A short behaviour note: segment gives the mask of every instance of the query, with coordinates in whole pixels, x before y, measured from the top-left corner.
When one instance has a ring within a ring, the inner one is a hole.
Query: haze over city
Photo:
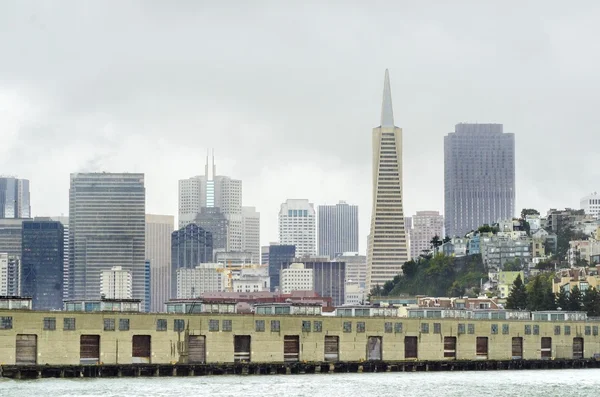
[[[371,212],[371,129],[379,124],[384,69],[390,69],[395,124],[403,129],[404,215],[409,216],[418,210],[443,210],[443,138],[459,122],[502,123],[505,131],[516,134],[516,208],[577,207],[579,198],[597,189],[600,172],[593,159],[600,140],[596,93],[600,87],[596,69],[599,28],[596,21],[599,4],[584,1],[568,7],[541,2],[481,4],[467,2],[349,6],[290,5],[271,2],[218,6],[204,2],[65,3],[69,7],[54,8],[51,3],[19,2],[0,5],[2,61],[0,68],[0,129],[3,133],[1,172],[30,180],[33,216],[68,214],[69,173],[82,171],[145,172],[147,213],[177,214],[177,180],[203,174],[206,152],[214,148],[218,173],[243,180],[244,205],[256,206],[261,213],[261,244],[277,240],[277,212],[286,198],[307,198],[316,204],[333,204],[343,200],[360,206],[360,251],[365,252]]]

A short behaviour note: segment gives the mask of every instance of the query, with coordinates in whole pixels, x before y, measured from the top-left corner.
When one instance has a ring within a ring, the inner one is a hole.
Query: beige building
[[[280,277],[280,286],[282,294],[288,294],[294,291],[308,291],[313,290],[313,270],[305,268],[304,264],[300,263],[292,263],[289,268],[281,270]]]
[[[381,120],[381,125],[373,129],[372,139],[373,145],[373,202],[369,242],[367,252],[367,290],[392,279],[402,271],[402,266],[409,258],[408,247],[404,223],[403,201],[402,166],[402,130],[394,125],[390,83],[388,70],[385,74]]]
[[[412,227],[410,230],[410,255],[412,259],[417,258],[426,251],[432,250],[431,241],[436,234],[441,240],[444,236],[444,217],[437,211],[417,211],[415,215],[412,218]]]
[[[256,207],[250,207],[244,206],[242,209],[242,245],[241,250],[245,252],[252,252],[252,263],[259,263],[261,258],[260,257],[260,213],[256,211]]]
[[[171,278],[171,240],[174,229],[174,216],[170,215],[162,215],[146,214],[146,242],[145,246],[146,254],[146,259],[150,261],[151,281],[151,301],[150,308],[151,312],[163,311],[164,302],[169,299]]]
[[[499,298],[507,298],[517,277],[520,276],[522,281],[525,282],[524,275],[524,271],[499,271],[498,274],[498,286]]]
[[[595,267],[563,269],[556,273],[556,276],[553,281],[553,292],[558,293],[562,290],[569,293],[576,285],[580,291],[585,291],[590,288],[598,289],[600,285],[600,265]]]
[[[125,270],[120,266],[115,266],[108,270],[103,270],[101,274],[101,278],[100,293],[103,298],[108,299],[132,299],[132,276],[131,271]]]

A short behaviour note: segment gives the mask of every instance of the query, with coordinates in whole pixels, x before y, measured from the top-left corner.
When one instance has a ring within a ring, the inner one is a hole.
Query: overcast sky
[[[443,209],[443,137],[459,122],[501,123],[516,136],[517,208],[579,207],[579,197],[600,189],[600,66],[600,3],[593,1],[408,2],[372,1],[361,5],[325,6],[320,2],[86,1],[56,2],[0,1],[0,173],[31,179],[33,215],[68,214],[69,173],[78,171],[145,172],[148,213],[177,214],[177,180],[203,173],[206,149],[215,148],[218,173],[243,179],[244,205],[255,205],[261,213],[262,244],[276,240],[279,204],[289,198],[307,198],[316,204],[333,204],[340,200],[360,205],[361,251],[365,251],[371,211],[371,132],[379,123],[384,70],[389,67],[396,124],[404,130],[404,213]]]

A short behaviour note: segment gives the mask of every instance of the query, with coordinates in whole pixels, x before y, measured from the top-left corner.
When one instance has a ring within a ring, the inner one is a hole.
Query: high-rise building
[[[290,267],[292,263],[300,263],[304,264],[304,269],[313,269],[313,286],[312,290],[322,297],[331,297],[334,306],[339,306],[344,305],[345,297],[346,266],[345,262],[337,262],[329,261],[325,258],[306,257],[304,258],[296,258],[290,263],[283,263],[281,269],[286,269]]]
[[[29,184],[29,180],[25,179],[20,179],[13,177],[0,177],[0,218],[30,218],[31,216]]]
[[[179,268],[176,275],[177,287],[176,298],[181,299],[187,299],[198,298],[203,292],[220,292],[224,291],[225,281],[226,276],[220,264],[210,263],[203,263],[191,268]]]
[[[124,270],[121,266],[115,266],[110,269],[102,270],[100,281],[100,295],[107,299],[132,299],[132,272],[128,270]]]
[[[221,213],[219,208],[213,207],[203,207],[197,215],[195,221],[192,223],[211,233],[212,239],[212,246],[214,250],[225,251],[229,251],[228,248],[230,245],[228,242],[229,234],[228,236],[229,224],[230,224],[226,217]]]
[[[251,252],[253,256],[253,263],[258,264],[260,260],[260,213],[256,211],[255,207],[242,207],[242,245],[241,250],[247,252]]]
[[[61,310],[63,306],[64,247],[64,228],[60,222],[52,221],[48,218],[36,218],[32,220],[24,220],[22,230],[21,281],[21,294],[32,298],[32,306],[34,310]]]
[[[261,255],[260,264],[263,265],[268,265],[269,263],[269,246],[261,246]]]
[[[417,258],[425,252],[431,250],[431,241],[436,234],[442,240],[444,233],[444,217],[437,211],[417,211],[416,214],[412,218],[412,229],[410,229],[410,240],[411,258]]]
[[[0,296],[21,296],[20,279],[21,266],[20,256],[10,255],[6,253],[0,253]]]
[[[313,270],[305,268],[304,264],[300,263],[292,263],[289,267],[281,270],[280,277],[281,292],[284,294],[289,294],[294,291],[309,291],[313,290]]]
[[[600,195],[596,192],[591,194],[584,197],[580,200],[580,209],[584,210],[585,214],[592,215],[596,217],[600,216]]]
[[[22,227],[23,219],[0,219],[0,252],[6,253],[10,256],[20,258],[22,253]]]
[[[178,269],[195,269],[199,264],[212,262],[213,254],[213,243],[212,234],[195,224],[188,224],[188,225],[172,233],[171,242],[171,286],[169,294],[171,298],[177,297],[177,273]]]
[[[57,216],[51,217],[51,220],[59,222],[62,224],[64,233],[63,234],[63,254],[64,258],[63,273],[63,300],[67,300],[69,297],[69,220],[68,216],[60,215],[62,216]]]
[[[501,219],[509,219],[514,216],[515,208],[515,142],[513,133],[503,133],[503,124],[457,124],[454,132],[449,133],[444,139],[445,223],[446,236],[461,237],[485,224],[492,224]]]
[[[319,256],[328,256],[332,260],[335,256],[345,252],[359,252],[358,206],[354,205],[350,205],[341,200],[337,205],[318,205],[318,252]]]
[[[296,250],[294,245],[281,245],[272,243],[269,248],[269,257],[268,259],[270,283],[271,290],[274,291],[279,287],[280,275],[280,269],[285,265],[291,263],[296,255]]]
[[[144,300],[145,290],[145,197],[144,174],[138,173],[73,173],[71,177],[69,196],[69,295],[71,299],[98,299],[100,295],[100,279],[103,271],[111,269],[115,266],[121,266],[123,270],[131,272],[132,282],[132,298]]]
[[[387,281],[391,280],[402,271],[402,266],[408,259],[409,254],[404,223],[402,169],[402,129],[395,126],[394,121],[389,74],[386,69],[385,74],[381,118],[381,125],[373,129],[372,139],[373,151],[373,181],[371,225],[367,250],[367,289],[373,288],[377,285],[382,286]]]
[[[365,255],[360,255],[357,253],[348,252],[339,255],[332,261],[337,262],[346,262],[345,272],[346,280],[347,282],[358,283],[360,287],[364,289],[366,284],[367,264],[366,266],[367,259]]]
[[[170,215],[158,215],[146,214],[146,231],[145,235],[146,241],[145,247],[146,251],[146,259],[150,261],[150,272],[151,290],[150,311],[155,312],[163,311],[164,303],[170,298],[171,278],[171,240],[174,229],[174,217]]]
[[[306,199],[288,199],[285,203],[281,204],[279,215],[279,243],[283,245],[294,245],[296,248],[296,257],[307,256],[312,256],[316,255],[316,241],[315,214],[314,205]]]

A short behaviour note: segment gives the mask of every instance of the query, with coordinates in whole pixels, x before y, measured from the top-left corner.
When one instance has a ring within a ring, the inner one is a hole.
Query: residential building
[[[549,255],[553,254],[557,252],[558,239],[556,233],[550,233],[544,229],[540,229],[532,234],[532,241],[542,243],[544,244],[545,255]],[[538,250],[540,249],[538,245]]]
[[[123,268],[122,266],[115,266],[110,269],[102,271],[100,281],[100,296],[105,299],[133,299],[133,281],[132,272]]]
[[[542,228],[540,215],[526,215],[525,220],[529,225],[530,233],[534,233],[540,229]]]
[[[192,268],[178,268],[176,274],[176,299],[190,299],[199,297],[203,292],[220,292],[225,290],[226,275],[221,264],[211,263],[201,263]]]
[[[484,243],[480,244],[485,245],[485,249],[482,249],[482,256],[483,262],[486,267],[495,269],[502,270],[507,262],[517,262],[524,267],[528,267],[532,261],[532,238],[528,237],[525,232],[505,233],[499,232]]]
[[[279,243],[283,245],[294,245],[296,248],[296,256],[314,256],[316,253],[316,230],[314,205],[306,199],[288,199],[285,203],[281,204],[279,215]]]
[[[241,251],[247,252],[251,252],[253,256],[253,262],[258,263],[260,259],[260,213],[256,211],[256,207],[250,207],[244,206],[242,209],[242,238]]]
[[[410,255],[404,221],[403,200],[402,165],[402,129],[396,127],[394,123],[389,74],[386,69],[385,74],[381,118],[381,125],[373,129],[372,139],[373,181],[371,222],[367,254],[367,289],[371,289],[377,285],[381,286],[402,272],[402,265],[408,260]]]
[[[599,289],[600,285],[600,266],[596,266],[594,267],[577,267],[566,269],[560,269],[556,274],[553,280],[552,291],[556,294],[562,291],[569,293],[576,285],[580,291],[584,292],[591,288]]]
[[[132,289],[131,298],[143,300],[145,295],[145,196],[144,173],[104,173],[71,173],[69,196],[69,293],[70,299],[99,299],[101,292],[99,283],[102,272],[118,266],[132,274]]]
[[[585,214],[584,210],[576,210],[569,208],[563,210],[551,209],[547,212],[546,219],[546,229],[548,229],[555,233],[559,232],[562,228],[570,226],[574,226],[576,222],[584,220],[590,216]]]
[[[223,213],[221,213],[219,208],[211,207],[203,207],[197,215],[195,220],[193,223],[200,227],[204,230],[211,233],[212,237],[212,244],[214,250],[228,251],[230,246],[228,238],[229,222]]]
[[[64,228],[60,222],[52,221],[48,218],[36,218],[32,220],[24,220],[22,227],[22,248],[20,277],[21,281],[21,292],[23,296],[32,297],[33,310],[61,310],[63,306],[64,247]]]
[[[177,273],[179,269],[195,269],[199,264],[206,263],[211,263],[213,259],[213,243],[212,234],[201,227],[192,223],[172,233],[171,238],[171,286],[169,296],[173,298],[177,297]]]
[[[280,275],[280,269],[285,265],[291,264],[295,256],[296,250],[295,245],[281,245],[272,243],[269,248],[269,260],[268,264],[269,268],[270,286],[272,291],[276,291],[279,287]]]
[[[359,252],[358,206],[348,204],[344,201],[340,201],[337,205],[322,205],[318,206],[318,252],[319,256],[328,256],[331,260],[337,255],[347,252]]]
[[[417,258],[425,252],[429,252],[431,249],[431,240],[437,235],[441,240],[444,236],[444,217],[437,211],[417,211],[415,215],[411,218],[412,224],[412,229],[410,229],[410,248],[411,258]]]
[[[290,263],[282,265],[282,269],[290,267],[291,263],[303,263],[306,269],[312,269],[314,282],[312,290],[323,297],[331,297],[335,307],[343,304],[345,300],[346,262],[335,262],[329,261],[327,257],[305,257],[299,258],[297,257]]]
[[[469,232],[478,228],[482,225],[495,223],[499,219],[513,218],[515,210],[515,142],[513,133],[503,133],[503,124],[468,124],[462,123],[456,125],[455,132],[449,133],[444,139],[445,221],[445,235],[462,237]]]
[[[13,177],[2,176],[0,179],[0,218],[4,219],[11,218],[30,218],[31,216],[29,180],[25,179],[20,179]]]
[[[358,283],[361,288],[366,288],[367,260],[366,255],[359,255],[358,253],[346,252],[340,255],[336,256],[333,261],[336,262],[344,262],[346,265],[345,272],[346,278],[346,282],[354,282]]]
[[[313,289],[313,270],[305,268],[304,264],[300,263],[292,263],[289,267],[281,270],[280,279],[281,292],[284,294],[288,294],[294,291],[303,291],[301,290],[309,291]]]
[[[5,253],[0,253],[0,296],[21,296],[20,280],[21,266],[20,256],[16,256]]]
[[[596,217],[600,216],[600,195],[596,192],[595,192],[580,199],[580,208],[587,214]]]
[[[507,298],[512,288],[517,277],[520,276],[523,283],[525,280],[523,271],[499,271],[498,274],[498,286],[499,298]]]
[[[579,266],[580,263],[585,261],[585,263],[589,264],[594,264],[593,258],[600,255],[600,241],[591,239],[587,240],[573,240],[569,242],[568,258],[570,266]]]
[[[172,251],[171,246],[174,229],[174,216],[170,215],[164,215],[146,214],[146,228],[145,239],[146,258],[150,263],[150,288],[151,292],[150,311],[155,312],[159,312],[163,310],[165,302],[170,298],[171,278],[171,257]]]

